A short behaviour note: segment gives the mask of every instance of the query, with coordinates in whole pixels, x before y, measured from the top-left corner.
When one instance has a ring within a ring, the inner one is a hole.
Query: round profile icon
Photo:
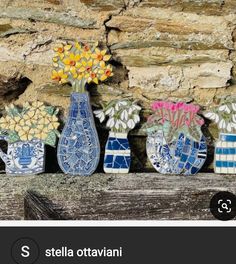
[[[21,238],[19,239],[13,243],[11,250],[11,256],[15,264],[35,264],[39,257],[39,247],[37,243],[32,239],[30,238]]]

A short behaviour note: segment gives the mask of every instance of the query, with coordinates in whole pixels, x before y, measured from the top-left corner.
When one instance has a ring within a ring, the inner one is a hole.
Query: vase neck
[[[129,133],[122,133],[110,131],[109,133],[109,137],[122,138],[127,138],[128,134]]]

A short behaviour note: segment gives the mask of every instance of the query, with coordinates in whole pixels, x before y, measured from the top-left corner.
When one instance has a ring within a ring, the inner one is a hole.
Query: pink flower
[[[172,112],[176,112],[178,109],[177,105],[176,104],[172,104],[170,109]]]
[[[183,103],[185,102],[177,102],[176,104],[177,110],[182,109],[185,104]]]
[[[188,126],[190,126],[191,123],[190,120],[185,120],[185,124]]]
[[[204,120],[202,119],[197,119],[196,121],[198,125],[202,126],[204,124]]]

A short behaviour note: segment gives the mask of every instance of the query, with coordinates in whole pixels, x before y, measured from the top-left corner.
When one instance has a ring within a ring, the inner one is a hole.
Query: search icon
[[[228,212],[229,209],[227,204],[226,203],[222,203],[221,207],[224,209],[226,209]]]

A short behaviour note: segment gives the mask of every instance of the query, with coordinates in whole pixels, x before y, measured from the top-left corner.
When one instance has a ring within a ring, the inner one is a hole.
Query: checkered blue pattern
[[[216,173],[235,174],[236,172],[236,135],[234,134],[229,134],[221,133],[219,139],[216,144],[215,153],[215,171]]]

